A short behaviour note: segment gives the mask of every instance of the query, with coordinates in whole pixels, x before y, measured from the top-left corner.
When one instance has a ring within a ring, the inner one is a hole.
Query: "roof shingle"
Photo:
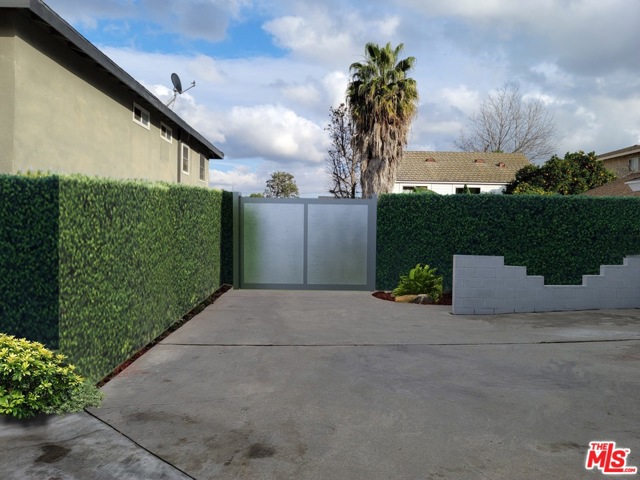
[[[498,183],[505,184],[514,180],[516,172],[530,163],[524,154],[514,153],[456,152],[405,151],[397,171],[396,182],[457,182],[480,183]]]
[[[629,196],[640,197],[640,192],[635,192],[627,185],[624,183],[634,180],[640,179],[640,172],[635,172],[598,187],[585,192],[586,195],[595,196]]]

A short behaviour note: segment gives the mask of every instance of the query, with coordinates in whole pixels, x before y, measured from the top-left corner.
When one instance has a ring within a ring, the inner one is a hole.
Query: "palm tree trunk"
[[[390,162],[385,159],[378,157],[370,158],[363,167],[361,175],[362,194],[364,199],[376,193],[380,194],[387,193],[392,193],[396,176],[397,162]]]

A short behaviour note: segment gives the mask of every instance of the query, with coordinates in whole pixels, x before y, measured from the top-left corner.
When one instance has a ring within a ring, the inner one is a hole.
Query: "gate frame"
[[[377,218],[377,195],[365,199],[321,198],[266,198],[244,197],[239,193],[233,192],[233,288],[238,289],[275,289],[298,290],[315,290],[374,291],[376,279]],[[242,277],[243,273],[243,267],[242,248],[244,240],[243,223],[243,212],[242,205],[247,204],[302,204],[304,208],[304,249],[303,284],[253,284],[245,285]],[[367,265],[366,284],[347,285],[343,284],[307,284],[308,225],[308,205],[326,205],[367,205]]]

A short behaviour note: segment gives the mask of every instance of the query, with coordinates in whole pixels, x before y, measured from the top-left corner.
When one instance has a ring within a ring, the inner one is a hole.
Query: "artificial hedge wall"
[[[27,272],[24,284],[40,279],[47,296],[47,318],[57,332],[57,341],[51,342],[33,329],[25,336],[32,340],[44,341],[67,356],[81,374],[94,380],[100,379],[216,290],[221,285],[221,221],[223,192],[174,184],[113,180],[74,176],[54,176],[47,179],[9,178],[6,183],[18,185],[27,184],[21,191],[20,202],[27,203],[34,190],[46,198],[46,210],[23,209],[22,226],[16,225],[13,230],[23,230],[22,235],[35,238],[32,243],[47,235],[49,243],[38,247],[36,256],[23,255],[10,264],[0,264],[0,277],[4,277],[4,271]],[[4,310],[0,316],[0,331],[5,331],[11,322],[25,323],[15,306],[23,298],[26,310],[32,310],[31,294],[39,290],[30,288],[20,296],[13,292],[9,297],[12,307]],[[12,235],[3,225],[1,239],[20,247],[21,239]],[[33,220],[41,221],[48,229],[46,234],[30,233]],[[44,278],[40,271],[30,273],[42,263],[45,258],[51,273]],[[26,322],[39,324],[39,312],[33,310]]]
[[[418,263],[426,263],[436,268],[444,277],[445,290],[451,290],[453,254],[504,256],[506,265],[526,266],[528,275],[544,275],[546,284],[581,284],[583,274],[598,274],[600,264],[621,264],[625,255],[640,254],[640,199],[632,197],[542,196],[480,195],[454,195],[446,196],[403,194],[381,196],[378,203],[377,222],[377,288],[388,290],[396,287],[400,274],[405,274]]]
[[[39,177],[34,178],[0,175],[0,331],[17,337],[36,338],[52,348],[58,348],[58,254],[58,202],[59,182],[57,177]]]

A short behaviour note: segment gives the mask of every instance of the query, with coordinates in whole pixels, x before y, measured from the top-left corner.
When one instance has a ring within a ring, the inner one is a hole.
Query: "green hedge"
[[[221,234],[220,257],[221,255],[220,275],[221,283],[231,285],[233,284],[233,192],[222,191],[221,223]]]
[[[19,185],[32,182],[31,188],[23,189],[19,202],[28,203],[33,190],[49,192],[54,198],[47,210],[27,209],[22,220],[23,237],[35,236],[35,242],[45,235],[32,231],[33,218],[44,217],[43,224],[48,227],[49,243],[38,247],[38,255],[32,258],[24,255],[15,261],[14,270],[28,272],[23,284],[41,280],[33,271],[46,258],[52,273],[41,281],[47,291],[48,319],[53,318],[60,333],[57,346],[32,329],[25,337],[58,347],[84,376],[97,380],[105,375],[216,290],[221,284],[221,219],[223,192],[174,184],[112,180],[74,176],[43,179],[28,179],[13,177],[7,183]],[[5,310],[0,318],[0,332],[11,322],[26,323],[15,306],[22,297],[29,315],[26,324],[38,322],[39,312],[32,309],[32,289],[21,296],[12,293],[10,301],[13,307]],[[48,190],[34,182],[48,182],[54,185]],[[10,235],[3,226],[3,238]],[[13,243],[20,245],[23,240],[19,239]]]
[[[5,175],[0,175],[0,331],[18,337],[37,339],[52,348],[57,348],[59,343],[58,330],[58,217],[58,177],[31,178]]]
[[[581,284],[583,274],[598,274],[600,264],[621,264],[625,255],[640,254],[640,200],[636,198],[598,198],[582,196],[557,196],[463,195],[437,196],[415,195],[382,195],[378,202],[377,257],[377,288],[389,290],[397,285],[399,277],[420,262],[435,267],[444,277],[445,290],[450,290],[452,283],[452,262],[454,254],[505,256],[506,265],[526,266],[528,275],[544,275],[546,284]]]

